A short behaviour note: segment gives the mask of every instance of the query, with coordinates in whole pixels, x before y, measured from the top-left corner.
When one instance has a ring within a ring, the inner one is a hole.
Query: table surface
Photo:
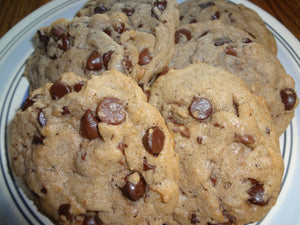
[[[300,0],[249,0],[269,13],[279,21],[296,36],[299,41],[300,39]],[[0,38],[10,29],[18,22],[33,11],[52,0],[14,0],[10,1],[0,0]]]

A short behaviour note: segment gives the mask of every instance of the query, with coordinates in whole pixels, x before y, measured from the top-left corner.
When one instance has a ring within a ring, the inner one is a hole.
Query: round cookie
[[[12,168],[16,175],[24,179],[41,211],[45,212],[49,217],[60,224],[153,224],[162,225],[165,217],[172,212],[177,203],[178,197],[179,165],[179,157],[174,151],[174,138],[169,132],[158,110],[147,102],[146,98],[141,89],[133,80],[115,70],[105,71],[102,76],[93,76],[88,80],[70,73],[64,74],[59,82],[49,83],[33,92],[13,120],[10,131],[11,139],[10,149]]]
[[[280,190],[283,171],[283,160],[280,153],[278,135],[274,127],[272,119],[263,98],[252,94],[242,80],[224,70],[205,64],[200,63],[187,66],[181,70],[171,70],[165,75],[158,78],[151,87],[150,103],[157,107],[163,116],[169,129],[175,137],[175,150],[180,156],[180,168],[181,176],[179,185],[180,189],[179,202],[167,224],[198,224],[202,225],[223,224],[231,224],[240,225],[260,220],[265,216],[275,203]]]
[[[271,53],[258,43],[254,41],[252,37],[247,33],[235,27],[225,24],[220,20],[206,22],[189,24],[180,27],[176,33],[176,37],[175,54],[169,66],[179,69],[183,68],[187,65],[198,61],[208,63],[217,67],[221,67],[238,76],[244,81],[252,92],[266,99],[267,103],[276,126],[277,131],[280,135],[286,129],[294,115],[294,110],[299,102],[295,90],[295,84],[293,78],[287,74],[277,57]]]
[[[205,0],[190,0],[184,2],[179,5],[180,13],[180,23],[181,25],[193,23],[197,22],[201,22],[213,20],[220,20],[227,24],[233,25],[240,28],[245,31],[249,33],[255,40],[263,45],[267,49],[276,55],[277,51],[277,47],[276,42],[272,34],[266,27],[265,23],[257,13],[250,8],[246,7],[242,4],[235,4],[228,2],[224,0],[213,0],[209,1]]]
[[[179,7],[176,0],[109,0],[89,0],[83,7],[83,8],[78,11],[77,16],[91,16],[95,14],[102,14],[122,13],[128,18],[128,22],[133,29],[143,33],[148,36],[154,39],[155,45],[152,49],[148,48],[152,59],[150,63],[144,66],[146,70],[144,75],[140,82],[141,83],[146,84],[166,67],[173,56],[174,48],[174,37],[173,35],[179,23]],[[141,44],[144,45],[146,41],[141,39]],[[143,49],[139,48],[140,52]]]

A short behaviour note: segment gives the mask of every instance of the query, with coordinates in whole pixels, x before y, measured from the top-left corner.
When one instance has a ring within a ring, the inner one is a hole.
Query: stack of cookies
[[[242,5],[237,5],[221,0],[190,0],[179,4],[174,0],[89,0],[72,20],[60,19],[37,31],[35,50],[27,63],[25,74],[30,83],[30,94],[12,122],[10,151],[12,167],[16,175],[22,178],[32,193],[31,197],[41,211],[57,224],[106,224],[185,225],[189,224],[210,225],[240,225],[261,220],[275,204],[280,191],[284,165],[279,146],[279,137],[285,130],[294,116],[294,111],[298,103],[294,81],[285,71],[276,56],[277,49],[275,40],[257,13]]]

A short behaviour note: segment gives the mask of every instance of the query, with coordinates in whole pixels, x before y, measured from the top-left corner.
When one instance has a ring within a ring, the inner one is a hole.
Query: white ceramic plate
[[[0,223],[6,225],[25,224],[52,224],[48,219],[38,212],[36,208],[23,192],[16,184],[16,180],[9,165],[8,144],[8,134],[7,129],[12,118],[20,107],[26,96],[28,88],[28,81],[22,76],[24,69],[26,60],[33,51],[32,38],[36,31],[41,27],[46,26],[57,19],[63,17],[68,19],[72,18],[85,2],[85,0],[58,0],[50,2],[28,16],[19,23],[4,36],[0,41],[0,132]],[[280,138],[281,149],[285,164],[285,170],[283,180],[282,189],[276,205],[268,214],[264,219],[256,224],[265,225],[281,225],[285,224],[294,225],[300,225],[300,156],[298,138],[298,133],[300,126],[300,106],[296,111],[296,116],[291,123],[287,130]],[[271,16],[261,9],[247,1],[241,0],[231,0],[235,3],[242,3],[256,11],[264,20],[275,37],[278,47],[278,57],[288,73],[296,80],[296,91],[300,94],[300,45],[298,40],[281,24]]]

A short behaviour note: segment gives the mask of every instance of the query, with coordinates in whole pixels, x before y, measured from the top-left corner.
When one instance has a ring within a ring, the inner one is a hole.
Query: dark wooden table
[[[273,16],[283,24],[300,40],[300,0],[249,0],[269,13]],[[0,37],[1,37],[18,22],[27,15],[33,11],[51,0],[0,0]]]

